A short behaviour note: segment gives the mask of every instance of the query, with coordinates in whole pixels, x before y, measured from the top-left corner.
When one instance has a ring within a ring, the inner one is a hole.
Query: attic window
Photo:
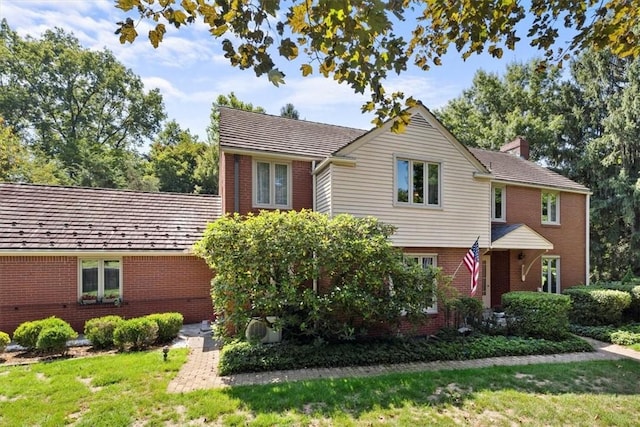
[[[291,167],[289,163],[276,162],[270,161],[254,160],[253,165],[253,203],[254,207],[270,208],[280,208],[289,209],[291,206]]]

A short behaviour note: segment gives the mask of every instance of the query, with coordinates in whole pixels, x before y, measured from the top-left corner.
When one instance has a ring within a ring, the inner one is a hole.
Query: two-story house
[[[180,311],[189,323],[211,318],[210,281],[213,274],[203,260],[194,256],[190,248],[200,237],[207,223],[230,211],[245,214],[267,209],[311,209],[331,215],[349,213],[358,216],[372,215],[398,228],[392,240],[411,262],[441,267],[464,296],[470,294],[470,274],[460,263],[477,238],[480,247],[481,273],[478,295],[487,307],[499,305],[502,294],[515,289],[559,293],[566,287],[588,282],[589,222],[589,189],[529,161],[527,142],[520,138],[502,148],[503,153],[468,148],[457,141],[421,104],[411,110],[412,119],[404,134],[391,133],[391,123],[369,131],[297,120],[220,107],[220,196],[200,196],[52,186],[0,183],[0,330],[12,332],[19,323],[52,315],[60,316],[81,331],[85,320],[113,313],[128,317],[163,311]],[[442,324],[443,318],[435,305],[431,314],[434,319],[426,333]]]
[[[528,160],[528,145],[522,137],[505,146],[501,153],[464,147],[424,106],[411,109],[412,119],[404,134],[390,132],[391,123],[370,131],[359,130],[225,108],[220,108],[220,193],[223,211],[244,214],[265,209],[311,209],[331,215],[347,213],[357,216],[372,215],[398,228],[391,240],[410,258],[424,265],[431,264],[442,268],[445,274],[455,274],[453,284],[465,295],[470,294],[470,273],[459,265],[470,247],[478,238],[482,268],[480,284],[484,306],[499,306],[502,293],[514,290],[527,290],[560,293],[563,288],[588,282],[589,189]]]

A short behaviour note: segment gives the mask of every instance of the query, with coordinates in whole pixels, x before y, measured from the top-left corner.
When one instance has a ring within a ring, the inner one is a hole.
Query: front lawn
[[[626,360],[491,368],[389,375],[369,378],[322,380],[199,391],[180,395],[166,393],[167,385],[186,359],[186,349],[171,350],[168,362],[162,362],[162,351],[155,351],[0,368],[0,426],[49,425],[73,424],[77,426],[182,425],[248,425],[252,426],[297,425],[486,425],[635,425],[640,416],[640,363]]]

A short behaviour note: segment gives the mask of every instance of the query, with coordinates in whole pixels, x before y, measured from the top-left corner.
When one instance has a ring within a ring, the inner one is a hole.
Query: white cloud
[[[183,99],[187,97],[183,92],[179,90],[169,81],[163,78],[159,77],[142,77],[141,79],[144,85],[146,90],[150,90],[155,88],[159,89],[162,94],[165,101],[172,99]]]

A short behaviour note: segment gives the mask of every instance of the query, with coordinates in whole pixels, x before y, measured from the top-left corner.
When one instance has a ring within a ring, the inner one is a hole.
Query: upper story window
[[[415,206],[440,206],[441,202],[440,197],[440,164],[416,160],[396,158],[396,187],[395,202]]]
[[[492,186],[492,221],[500,222],[504,222],[506,219],[506,188],[503,186]]]
[[[542,222],[544,224],[559,224],[560,222],[559,208],[560,200],[559,194],[556,192],[549,192],[543,191],[541,201],[542,199],[542,212],[541,210]]]
[[[122,275],[121,260],[117,259],[81,259],[79,262],[79,296],[81,303],[88,304],[99,302],[111,302],[122,297]]]
[[[423,269],[427,269],[429,267],[437,267],[437,255],[433,254],[424,255],[412,254],[404,254],[403,256],[406,264],[412,264],[421,266]],[[433,304],[427,308],[426,313],[430,314],[437,313],[437,298],[435,294],[433,296]]]
[[[290,164],[277,162],[256,160],[253,164],[254,165],[253,178],[253,205],[257,207],[274,208],[281,208],[288,209],[291,205],[291,169]]]

